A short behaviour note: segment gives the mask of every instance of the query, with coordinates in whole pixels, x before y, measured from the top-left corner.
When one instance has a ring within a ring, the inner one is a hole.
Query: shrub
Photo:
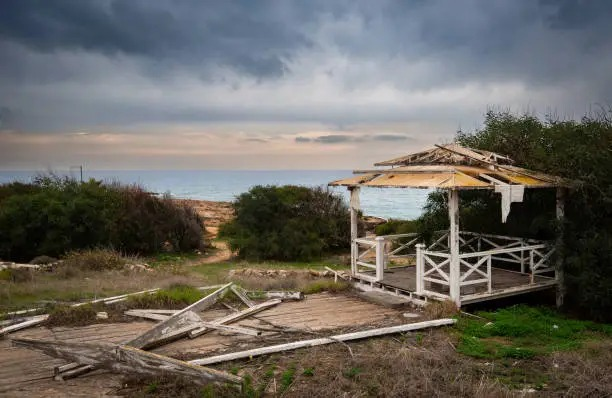
[[[375,232],[377,236],[387,235],[400,234],[413,233],[418,231],[417,226],[417,222],[413,220],[401,220],[391,219],[385,223],[379,225],[375,227]]]
[[[76,269],[96,271],[103,271],[123,268],[129,261],[116,251],[103,249],[93,249],[89,250],[74,251],[67,254],[63,259],[63,261],[59,267],[61,268],[66,267],[72,269]]]
[[[256,186],[246,193],[241,194],[233,204],[236,218],[220,228],[220,236],[227,238],[231,249],[237,251],[239,257],[251,260],[304,260],[308,261],[321,258],[325,254],[335,252],[349,247],[350,229],[348,208],[341,197],[321,188],[312,188],[293,186]]]
[[[146,192],[141,187],[106,184],[94,179],[81,183],[69,178],[50,176],[38,176],[31,184],[12,183],[0,186],[0,257],[18,261],[27,261],[39,255],[58,256],[70,251],[98,247],[112,247],[130,254],[149,254],[159,251],[167,241],[174,250],[189,250],[200,248],[203,241],[204,231],[202,221],[193,209],[184,204],[178,204],[167,198],[159,198]]]

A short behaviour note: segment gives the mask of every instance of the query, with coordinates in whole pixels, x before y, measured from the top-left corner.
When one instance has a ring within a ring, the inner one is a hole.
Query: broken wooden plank
[[[126,345],[138,348],[144,348],[177,338],[182,335],[171,332],[182,329],[186,326],[195,322],[201,321],[193,311],[203,310],[215,304],[224,292],[233,285],[230,282],[198,301],[186,307],[165,320],[159,323],[141,335],[126,343]]]
[[[435,320],[401,325],[361,331],[322,338],[298,341],[290,343],[259,348],[233,353],[224,354],[216,356],[188,361],[193,364],[204,365],[212,364],[263,355],[302,348],[360,339],[410,331],[433,327],[449,325],[455,324],[456,320],[452,319],[439,319]]]
[[[159,288],[153,288],[155,289],[150,289],[132,293],[125,294],[117,296],[110,297],[97,299],[85,302],[73,304],[72,306],[75,307],[81,306],[89,304],[94,304],[99,302],[103,302],[106,304],[110,304],[124,300],[131,296],[145,294],[149,293],[153,293],[159,290]]]
[[[273,299],[256,305],[239,312],[230,314],[222,318],[217,319],[211,322],[213,323],[218,324],[226,324],[234,322],[264,310],[273,306],[277,305],[282,302],[280,299]],[[199,327],[199,328],[189,331],[189,338],[194,338],[203,334],[207,332],[209,329],[205,327]]]
[[[9,333],[39,324],[45,321],[50,316],[47,314],[42,315],[34,316],[27,320],[19,323],[8,326],[0,330],[0,335],[3,335]]]
[[[256,304],[248,298],[248,297],[241,288],[235,285],[234,284],[231,288],[232,292],[248,307],[254,307]]]
[[[270,299],[280,299],[284,301],[287,300],[304,300],[304,293],[297,291],[265,291],[263,292],[251,291],[246,293],[251,296],[260,297],[264,297]]]
[[[138,317],[146,319],[154,320],[159,321],[164,321],[171,317],[168,315],[154,313],[146,312],[139,312],[132,310],[128,310],[123,312],[125,313],[123,314],[130,316]]]
[[[183,361],[131,347],[106,343],[74,343],[28,339],[13,339],[13,346],[26,348],[40,351],[50,356],[69,360],[84,365],[88,365],[121,373],[133,373],[150,376],[156,376],[171,375],[186,378],[195,383],[201,385],[217,382],[241,383],[242,379],[228,373],[191,364]]]
[[[235,326],[229,325],[219,324],[212,322],[200,322],[199,326],[203,327],[228,332],[240,334],[244,334],[254,336],[260,336],[262,333],[262,331],[256,329],[239,326]]]

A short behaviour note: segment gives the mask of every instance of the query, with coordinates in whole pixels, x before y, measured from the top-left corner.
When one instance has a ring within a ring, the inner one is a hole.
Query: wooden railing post
[[[376,244],[376,280],[380,282],[383,278],[384,269],[385,265],[385,257],[384,253],[385,245],[385,241],[384,237],[380,236],[375,238]]]
[[[530,267],[530,284],[533,284],[534,282],[534,269],[533,271],[534,263],[534,249],[531,249],[530,252],[530,258],[529,260],[530,264],[529,269]]]
[[[488,286],[488,293],[491,293],[492,291],[492,272],[491,267],[492,259],[492,255],[488,255],[487,262],[487,266]]]
[[[423,295],[424,285],[423,277],[424,271],[424,264],[423,251],[425,248],[425,244],[421,243],[416,244],[416,294]]]

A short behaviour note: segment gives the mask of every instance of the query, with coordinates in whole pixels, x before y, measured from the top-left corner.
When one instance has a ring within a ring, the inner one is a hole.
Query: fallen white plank
[[[49,317],[48,313],[43,315],[34,316],[27,320],[19,323],[8,326],[0,330],[0,335],[6,334],[32,326],[39,324],[45,321]]]
[[[228,373],[191,364],[183,361],[131,347],[106,343],[74,343],[28,339],[14,339],[12,343],[16,346],[41,351],[49,356],[66,359],[82,365],[105,369],[122,373],[134,373],[143,375],[154,376],[170,375],[188,378],[192,382],[203,385],[213,382],[221,382],[240,383],[243,379]],[[75,371],[79,368],[73,368],[68,371]]]
[[[0,317],[8,317],[16,315],[20,315],[43,310],[43,308],[33,308],[31,309],[23,310],[5,313],[0,315]]]
[[[129,341],[126,345],[138,348],[142,348],[180,337],[172,331],[180,330],[186,326],[194,323],[194,321],[201,321],[194,312],[203,310],[215,304],[220,297],[224,294],[227,289],[231,287],[232,283],[230,282],[203,298],[179,311],[167,319],[162,321],[146,332],[139,336]]]
[[[255,297],[264,297],[270,299],[275,299],[275,298],[283,300],[283,301],[288,300],[304,300],[304,293],[297,291],[265,291],[263,292],[251,291],[246,293]]]
[[[144,294],[149,293],[153,293],[159,290],[159,288],[145,290],[141,291],[117,296],[97,299],[91,301],[80,303],[74,304],[71,306],[76,307],[81,306],[89,304],[94,304],[99,302],[103,302],[106,304],[111,304],[120,301],[124,300],[131,296]]]
[[[189,363],[200,365],[206,365],[263,355],[302,348],[360,339],[405,332],[427,328],[454,324],[457,321],[453,319],[440,319],[435,320],[394,326],[332,336],[324,338],[305,340],[254,349],[193,360]]]
[[[197,287],[196,289],[203,291],[217,289],[226,285],[222,284],[216,284],[218,285],[205,286]]]
[[[225,317],[214,320],[211,322],[219,325],[226,324],[234,322],[259,312],[283,302],[279,299],[273,299],[260,304],[255,305],[254,307],[250,307],[242,311],[235,313],[230,314]],[[205,327],[199,327],[199,328],[189,331],[189,338],[194,338],[203,334],[207,332],[209,329]]]

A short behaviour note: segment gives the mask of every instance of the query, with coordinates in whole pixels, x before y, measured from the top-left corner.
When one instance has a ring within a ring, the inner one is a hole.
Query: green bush
[[[418,231],[417,226],[417,222],[413,220],[401,220],[391,219],[384,223],[379,225],[375,227],[375,231],[376,235],[381,236],[386,235],[401,234],[414,233]]]
[[[97,247],[112,247],[125,253],[148,254],[159,251],[164,243],[168,241],[174,250],[198,249],[203,240],[204,230],[201,220],[192,208],[177,204],[168,198],[158,198],[135,186],[109,185],[93,179],[82,183],[72,179],[53,176],[39,176],[30,184],[13,183],[0,186],[0,258],[18,261],[27,261],[39,255],[58,256],[69,251]]]
[[[221,227],[219,236],[227,238],[232,250],[237,250],[240,257],[251,260],[312,260],[321,258],[325,254],[335,252],[349,247],[350,235],[350,222],[348,208],[341,197],[321,188],[310,188],[294,186],[256,186],[246,193],[241,194],[234,203],[235,219]]]
[[[573,311],[600,320],[612,320],[612,191],[612,157],[610,151],[612,147],[612,111],[605,111],[583,117],[580,121],[541,120],[532,115],[515,115],[508,112],[489,111],[486,116],[483,128],[471,133],[459,133],[456,140],[459,144],[469,147],[497,152],[513,158],[518,166],[576,180],[579,184],[570,191],[566,200],[565,219],[563,225],[558,225],[554,218],[555,192],[551,189],[527,190],[524,203],[514,203],[507,224],[501,224],[499,213],[499,196],[488,192],[460,192],[460,216],[462,229],[485,232],[541,238],[550,238],[558,231],[563,230],[564,241],[558,252],[564,256],[565,285],[567,289],[566,302]],[[429,196],[425,212],[419,221],[419,229],[430,231],[448,226],[446,205],[442,193],[436,192]]]

